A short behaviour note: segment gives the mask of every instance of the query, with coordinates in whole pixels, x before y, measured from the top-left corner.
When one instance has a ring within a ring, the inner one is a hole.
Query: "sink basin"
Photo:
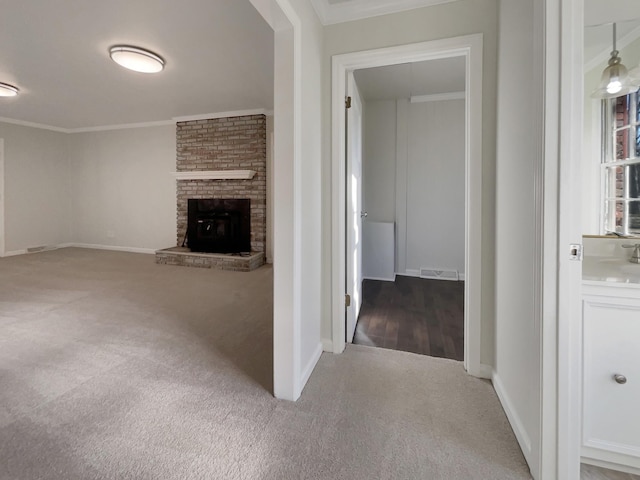
[[[597,263],[608,264],[616,264],[623,265],[627,262],[625,260],[620,258],[605,257],[601,257],[596,259]]]
[[[626,259],[618,257],[586,257],[583,266],[583,279],[610,282],[627,283],[640,284],[640,264],[631,263]]]
[[[637,264],[629,262],[619,266],[619,269],[623,271],[624,272],[630,273],[634,273],[640,275],[640,264]]]

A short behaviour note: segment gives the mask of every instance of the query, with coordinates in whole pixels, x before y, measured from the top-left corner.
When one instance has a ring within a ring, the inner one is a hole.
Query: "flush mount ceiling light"
[[[153,52],[136,47],[124,45],[116,45],[109,49],[110,56],[115,62],[123,67],[137,72],[146,73],[156,73],[163,70],[165,63],[161,57]]]
[[[632,80],[629,75],[627,69],[621,62],[621,58],[616,48],[616,23],[613,23],[613,49],[611,53],[611,57],[608,62],[608,66],[603,71],[600,85],[592,93],[592,98],[614,98],[620,96],[626,95],[637,90],[640,85]]]
[[[0,97],[10,97],[17,96],[19,92],[18,88],[12,85],[3,83],[0,82]]]

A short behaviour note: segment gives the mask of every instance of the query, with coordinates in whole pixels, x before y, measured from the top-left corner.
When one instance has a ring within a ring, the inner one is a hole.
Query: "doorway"
[[[454,57],[354,70],[351,107],[347,110],[348,202],[358,199],[359,190],[351,185],[361,183],[362,208],[352,207],[355,229],[346,228],[348,235],[354,231],[361,232],[359,255],[354,254],[353,265],[361,264],[361,293],[353,287],[354,296],[352,306],[347,312],[348,319],[360,309],[353,343],[399,350],[457,360],[464,359],[464,289],[465,267],[464,249],[465,185],[465,56]],[[361,125],[362,134],[351,128]]]
[[[332,179],[334,185],[348,185],[346,174],[348,166],[345,131],[344,100],[347,95],[348,79],[356,70],[456,57],[463,57],[465,65],[465,130],[464,245],[464,270],[466,278],[464,293],[464,365],[469,374],[481,377],[489,377],[489,369],[481,363],[481,303],[480,280],[481,276],[482,202],[482,133],[482,35],[478,34],[441,40],[334,56],[332,62]],[[353,254],[346,244],[347,232],[352,227],[355,214],[348,211],[347,189],[335,189],[333,196],[332,222],[333,226],[332,297],[333,352],[340,353],[345,349],[345,312],[345,293],[353,298],[353,292],[348,292],[351,285],[347,285],[346,266],[353,262]]]

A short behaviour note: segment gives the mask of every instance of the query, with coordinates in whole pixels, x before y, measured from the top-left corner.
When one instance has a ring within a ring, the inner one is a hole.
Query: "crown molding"
[[[178,180],[215,180],[236,179],[234,180],[243,179],[252,179],[257,172],[253,170],[214,170],[212,171],[188,171],[172,172],[173,176]]]
[[[453,2],[458,0],[351,0],[341,3],[331,4],[326,0],[310,0],[322,24],[327,25],[340,23],[409,10]]]
[[[268,115],[269,111],[265,109],[261,108],[262,109],[256,109],[242,110],[222,112],[214,113],[193,115],[189,116],[174,117],[171,119],[175,122],[182,122],[200,120],[204,120],[221,118],[234,117],[254,115]]]
[[[464,91],[457,92],[451,92],[438,94],[420,95],[410,96],[410,103],[419,103],[440,101],[453,100],[463,100],[467,97]]]
[[[256,115],[262,114],[268,116],[273,116],[273,110],[262,109],[255,109],[231,111],[178,117],[174,117],[169,120],[156,121],[109,125],[89,127],[74,128],[70,129],[32,122],[3,117],[0,117],[0,123],[5,123],[69,134],[106,131],[114,130],[140,128],[174,125],[179,122],[241,116]]]
[[[142,128],[173,125],[176,123],[172,120],[168,120],[164,121],[160,121],[144,122],[125,124],[110,125],[91,127],[85,127],[72,129],[68,130],[68,133],[80,133],[95,132],[115,130],[125,129]]]
[[[46,130],[53,131],[61,133],[72,133],[69,129],[62,128],[33,122],[25,121],[3,117],[0,117],[0,122],[10,124],[21,126]]]

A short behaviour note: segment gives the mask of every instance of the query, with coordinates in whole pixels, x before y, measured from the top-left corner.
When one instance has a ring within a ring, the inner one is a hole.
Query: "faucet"
[[[621,246],[624,248],[634,248],[634,250],[629,260],[632,263],[640,264],[640,243],[636,244],[625,244]]]

